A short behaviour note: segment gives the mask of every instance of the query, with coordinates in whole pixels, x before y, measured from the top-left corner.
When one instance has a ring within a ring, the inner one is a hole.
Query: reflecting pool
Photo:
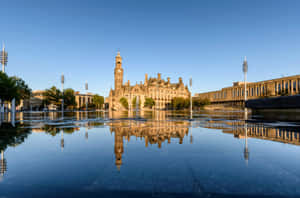
[[[190,121],[188,112],[174,112],[158,111],[155,112],[67,112],[63,115],[53,112],[45,113],[41,112],[23,113],[18,113],[15,122],[12,123],[8,114],[0,128],[0,198],[39,197],[216,197],[300,197],[300,123],[296,122],[267,120],[260,116],[254,115],[247,115],[242,111],[202,111],[194,113],[194,118]]]

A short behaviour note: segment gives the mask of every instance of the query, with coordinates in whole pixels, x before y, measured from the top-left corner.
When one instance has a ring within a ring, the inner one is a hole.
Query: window
[[[288,91],[288,82],[286,82],[285,85],[285,90]]]
[[[255,89],[251,88],[251,96],[255,95],[254,94],[254,90]]]
[[[293,81],[293,90],[295,93],[296,89],[296,81],[297,80]]]
[[[259,87],[257,87],[256,92],[256,96],[260,95],[259,94]]]
[[[275,89],[275,94],[277,94],[277,82],[275,82],[275,88],[274,91]]]
[[[278,93],[282,92],[281,91],[281,84],[278,84]]]

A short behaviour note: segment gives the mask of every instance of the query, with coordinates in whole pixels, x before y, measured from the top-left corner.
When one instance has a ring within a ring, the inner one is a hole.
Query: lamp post
[[[65,79],[63,73],[61,77],[62,91],[62,102],[61,106],[62,116],[63,118],[64,110],[64,85]]]
[[[194,118],[193,117],[192,112],[193,114],[192,105],[192,79],[191,77],[189,82],[191,95],[190,96],[190,119]]]
[[[8,54],[5,50],[5,46],[3,42],[3,48],[1,52],[0,53],[0,62],[2,66],[2,72],[5,73],[5,66],[7,65],[8,59]],[[0,98],[0,113],[4,113],[4,99],[3,101],[3,105]],[[4,118],[4,115],[3,116]]]
[[[7,65],[8,59],[8,54],[5,50],[5,46],[3,43],[3,48],[0,55],[0,59],[2,67],[2,72],[5,73],[5,66]]]
[[[246,55],[243,63],[244,82],[244,103],[245,111],[247,112],[246,104],[247,98],[247,90],[246,92],[247,88],[247,81],[246,83],[247,79],[248,65],[246,57]]]
[[[86,112],[88,109],[88,96],[87,98],[88,91],[87,93],[88,89],[88,84],[86,81],[85,85],[86,93]]]

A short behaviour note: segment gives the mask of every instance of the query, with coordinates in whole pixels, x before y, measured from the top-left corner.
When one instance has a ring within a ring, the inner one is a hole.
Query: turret
[[[157,76],[157,80],[161,80],[161,73],[158,73]]]
[[[147,87],[148,83],[148,74],[146,72],[145,76],[145,80],[144,83]]]
[[[183,84],[182,79],[182,77],[179,77],[179,84]]]
[[[170,77],[167,77],[167,81],[169,85],[170,83]]]

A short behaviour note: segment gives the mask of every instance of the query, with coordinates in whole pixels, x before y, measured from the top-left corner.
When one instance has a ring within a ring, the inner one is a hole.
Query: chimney
[[[167,80],[168,84],[170,84],[170,77],[168,77]]]
[[[145,77],[145,82],[149,81],[148,80],[148,74],[146,72]]]
[[[128,80],[128,86],[130,86],[130,80]]]
[[[158,73],[157,78],[159,80],[161,80],[161,75],[162,74]]]

